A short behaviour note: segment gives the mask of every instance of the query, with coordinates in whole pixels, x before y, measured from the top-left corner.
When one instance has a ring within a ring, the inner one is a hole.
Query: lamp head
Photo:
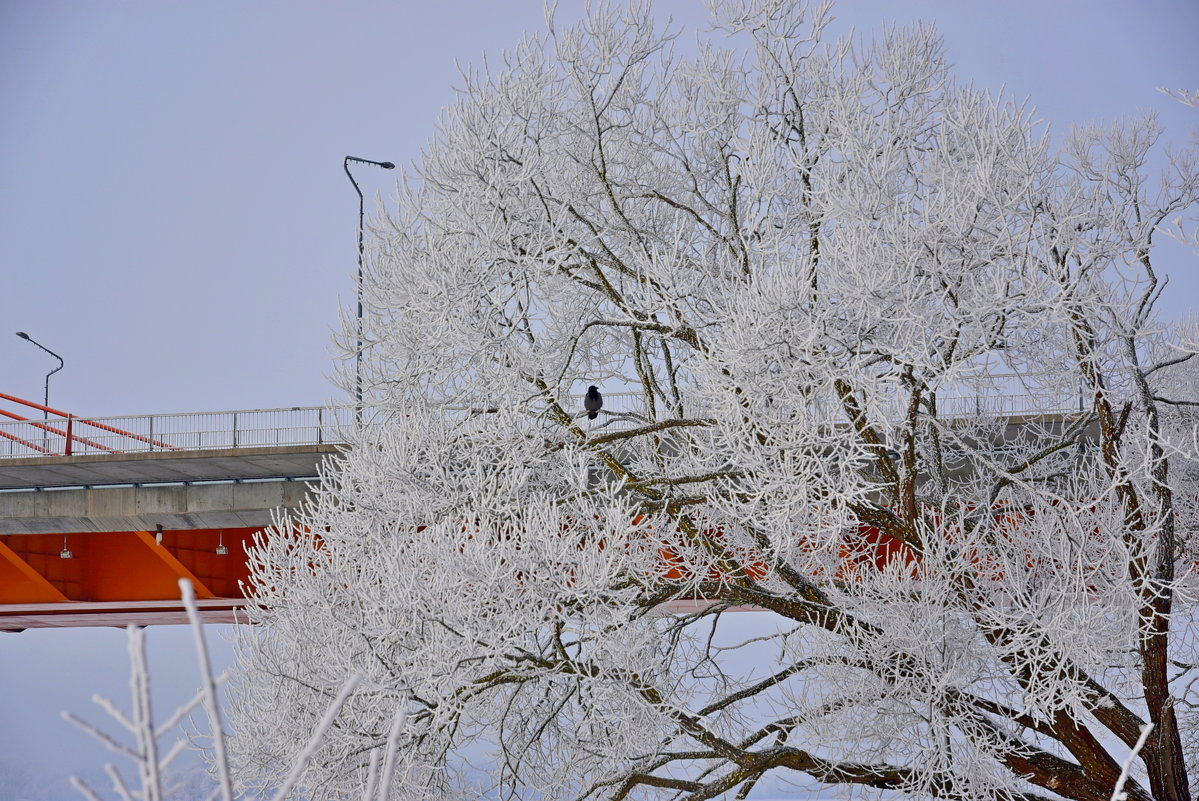
[[[29,335],[25,332],[19,331],[15,333],[19,337],[26,340],[30,339]]]
[[[382,162],[353,156],[345,156],[345,162],[347,170],[349,162],[363,163],[390,170],[395,168],[395,164],[389,161]]]

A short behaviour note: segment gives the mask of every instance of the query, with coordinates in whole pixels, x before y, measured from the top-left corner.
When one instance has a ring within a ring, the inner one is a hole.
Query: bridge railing
[[[1050,393],[979,393],[975,394],[937,393],[937,416],[942,419],[997,418],[1031,415],[1069,414],[1083,411],[1087,401],[1074,392]],[[647,424],[645,397],[639,393],[605,393],[603,408],[592,424],[584,416],[576,419],[585,429],[590,428],[596,432],[628,429]],[[810,407],[824,420],[844,419],[844,407],[832,396],[812,398]],[[901,420],[905,412],[904,402],[877,402],[868,403],[868,413]],[[565,400],[564,407],[569,412],[581,414],[584,396],[578,395]],[[688,416],[700,418],[709,416],[705,409],[697,408],[692,402],[687,409]],[[658,405],[659,415],[668,410],[670,405],[660,401]]]
[[[78,417],[50,409],[60,418],[0,420],[0,458],[107,453],[140,453],[181,450],[201,450],[337,443],[345,442],[345,432],[356,422],[353,407],[294,407],[286,408],[103,417]],[[969,396],[952,394],[938,398],[938,414],[942,417],[1001,417],[1028,414],[1068,413],[1081,410],[1081,402],[1076,395],[1000,393]],[[585,428],[599,434],[646,425],[645,399],[640,393],[605,393],[604,409],[593,423],[584,417],[582,395],[564,398],[564,406]],[[875,413],[901,414],[899,406],[894,409],[875,409]],[[702,410],[690,409],[689,414],[703,418]]]
[[[287,408],[103,417],[69,417],[65,419],[0,421],[0,458],[48,455],[110,453],[140,453],[181,450],[200,450],[336,443],[344,441],[343,430],[353,422],[353,410],[345,408],[313,407]]]

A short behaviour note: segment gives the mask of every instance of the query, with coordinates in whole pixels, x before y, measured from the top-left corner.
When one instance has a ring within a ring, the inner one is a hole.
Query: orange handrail
[[[0,392],[0,398],[7,400],[45,412],[49,414],[53,414],[65,418],[73,416],[66,412],[46,406],[14,396]]]
[[[0,392],[0,398],[64,418],[66,422],[66,432],[52,427],[47,423],[40,423],[0,408],[0,415],[24,422],[28,422],[33,426],[65,438],[64,455],[72,455],[72,442],[77,441],[94,448],[112,453],[121,453],[116,449],[105,446],[86,438],[73,434],[72,427],[75,421],[100,429],[168,450],[180,450],[177,446],[148,438],[138,434],[82,418],[60,410]],[[0,432],[7,438],[45,453],[51,453],[47,449],[37,446],[6,433]]]
[[[51,451],[34,443],[0,430],[0,436],[18,443],[33,450],[39,451],[45,454],[51,454]]]
[[[117,434],[155,446],[168,450],[180,450],[180,447],[171,445],[160,441],[151,439],[140,435],[83,418],[73,417],[72,419],[82,424],[88,425]],[[82,439],[77,436],[76,439]]]
[[[66,431],[60,430],[47,423],[29,419],[0,408],[0,415],[22,422],[27,422],[32,426],[56,435],[64,437],[66,442],[64,455],[72,455],[72,442],[77,441],[89,446],[112,453],[121,453],[117,450],[79,436],[73,435],[72,430],[72,424],[75,418],[68,416],[66,420]],[[45,453],[51,453],[45,448],[36,448]],[[19,439],[6,434],[10,438],[19,441]]]

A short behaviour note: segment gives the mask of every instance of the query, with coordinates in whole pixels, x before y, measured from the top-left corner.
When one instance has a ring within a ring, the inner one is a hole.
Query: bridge
[[[352,410],[309,407],[113,417],[81,417],[0,392],[0,632],[37,627],[185,623],[177,582],[182,576],[192,581],[206,622],[231,622],[244,602],[244,584],[250,579],[244,548],[271,522],[273,513],[297,508],[305,500],[322,460],[338,451],[353,420]],[[1053,410],[1032,407],[1033,397],[1007,394],[989,397],[950,398],[938,402],[943,414],[958,410],[963,417],[992,416],[1008,419],[1008,428],[1019,428],[1034,418],[1040,425],[1073,413],[1074,398],[1066,398]],[[612,393],[605,396],[603,430],[643,425],[635,394]],[[570,407],[582,409],[581,398],[573,398]]]
[[[293,509],[303,502],[322,459],[337,452],[351,416],[344,411],[319,407],[87,418],[0,393],[0,527],[0,632],[37,627],[174,623],[186,621],[176,581],[183,576],[192,580],[206,622],[231,622],[244,601],[242,584],[249,580],[244,547],[268,524],[274,511]]]

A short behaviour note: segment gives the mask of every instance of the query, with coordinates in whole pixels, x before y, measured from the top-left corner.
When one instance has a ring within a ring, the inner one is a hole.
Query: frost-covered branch
[[[1199,737],[1195,577],[1198,468],[1194,331],[1155,316],[1169,279],[1157,243],[1174,219],[1193,219],[1199,200],[1196,148],[1165,152],[1153,119],[1078,128],[1057,151],[1027,102],[978,92],[953,80],[936,30],[922,23],[851,41],[828,38],[828,5],[731,0],[712,3],[717,37],[685,53],[643,4],[595,7],[576,25],[555,24],[465,80],[370,246],[363,387],[377,418],[328,466],[309,506],[279,523],[251,549],[254,626],[241,631],[231,747],[240,776],[264,789],[279,786],[304,752],[312,797],[392,797],[703,798],[777,792],[787,783],[867,785],[912,797],[1109,800],[1117,788],[1140,801],[1188,798]],[[317,750],[302,745],[351,673],[362,678]],[[627,406],[606,405],[602,428],[590,428],[580,392],[592,383]],[[1121,765],[1149,722],[1154,726],[1126,772]]]

